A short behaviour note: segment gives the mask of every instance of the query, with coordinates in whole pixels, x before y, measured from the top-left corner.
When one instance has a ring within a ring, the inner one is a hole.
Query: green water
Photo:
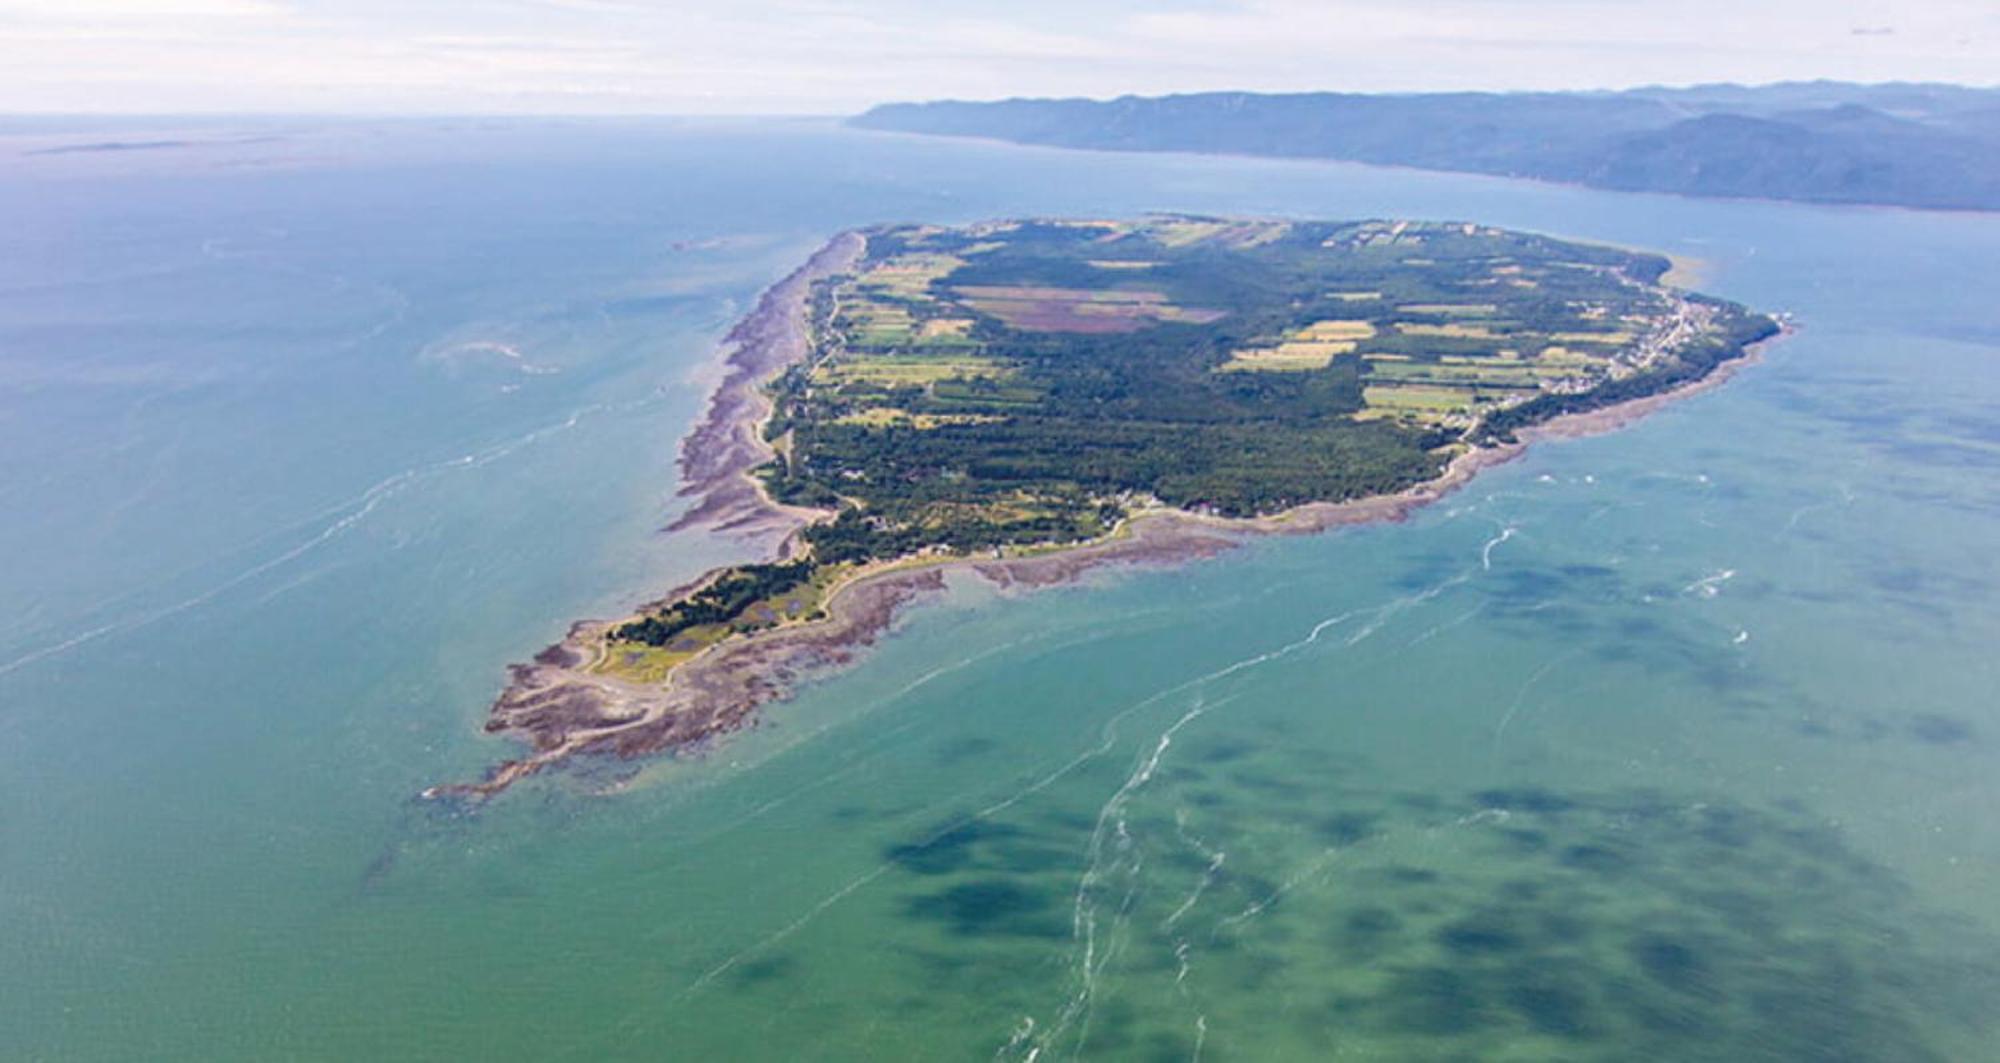
[[[1991,647],[2000,642],[2000,319],[1980,280],[2000,249],[1993,218],[1666,200],[1336,166],[1060,153],[757,124],[400,130],[327,163],[257,174],[121,162],[115,172],[13,172],[0,188],[16,237],[0,280],[5,594],[17,606],[0,648],[0,1055],[25,1058],[1994,1059],[2000,1000],[2000,715]],[[1153,209],[1471,218],[1706,257],[1712,291],[1799,316],[1805,327],[1728,385],[1610,436],[1544,445],[1404,524],[1262,543],[1190,568],[1099,572],[1078,587],[1015,595],[963,579],[864,659],[698,760],[591,767],[521,787],[470,815],[410,799],[425,784],[470,776],[509,748],[477,731],[502,669],[584,613],[607,611],[728,555],[729,544],[656,535],[678,507],[661,472],[699,406],[710,345],[752,296],[831,230],[867,221]],[[508,341],[551,374],[434,353],[487,339]]]

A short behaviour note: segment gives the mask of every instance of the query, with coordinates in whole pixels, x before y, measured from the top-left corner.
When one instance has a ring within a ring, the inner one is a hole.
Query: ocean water
[[[855,133],[812,122],[478,122],[119,128],[16,122],[0,129],[0,838],[0,1057],[31,1059],[513,1058],[972,1059],[2000,1059],[2000,561],[2000,314],[1985,278],[2000,258],[2000,217],[1670,199],[1330,164],[1077,153]],[[762,289],[837,229],[869,222],[1153,210],[1472,219],[1702,258],[1704,289],[1798,316],[1802,328],[1729,384],[1608,436],[1544,444],[1406,523],[1266,542],[1185,569],[1100,571],[1076,587],[1015,595],[963,580],[869,655],[700,759],[586,768],[530,782],[471,814],[414,799],[423,786],[472,777],[511,749],[478,729],[508,661],[732,555],[729,542],[658,532],[679,510],[670,462],[714,375],[714,343]],[[147,149],[48,152],[49,147],[181,140]]]

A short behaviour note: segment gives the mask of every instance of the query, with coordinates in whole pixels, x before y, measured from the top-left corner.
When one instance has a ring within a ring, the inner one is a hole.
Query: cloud
[[[191,19],[215,19],[269,18],[286,14],[288,9],[272,0],[62,0],[54,4],[46,0],[0,0],[0,18],[29,20],[39,22],[80,23],[130,22],[167,23]]]

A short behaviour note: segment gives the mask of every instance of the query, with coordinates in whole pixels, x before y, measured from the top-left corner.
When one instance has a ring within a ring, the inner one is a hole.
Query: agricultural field
[[[1153,215],[1135,220],[1011,220],[964,227],[890,226],[868,232],[868,253],[853,274],[826,282],[816,301],[820,337],[809,366],[780,382],[772,435],[791,432],[793,457],[771,475],[773,492],[796,502],[864,498],[872,528],[904,521],[906,507],[1025,491],[1054,503],[1031,521],[982,516],[980,537],[1011,541],[1011,524],[1045,525],[1123,494],[1241,513],[1304,497],[1339,497],[1402,483],[1431,469],[1439,448],[1477,434],[1487,414],[1548,396],[1578,396],[1605,385],[1701,368],[1683,352],[1727,353],[1738,332],[1766,321],[1737,307],[1660,286],[1666,258],[1470,224],[1396,220],[1332,223]],[[1346,457],[1339,463],[1307,460],[1293,452],[1300,433],[1314,434]]]
[[[830,513],[802,533],[811,572],[919,554],[1010,550],[1085,540],[1105,533],[1134,508],[1161,504],[1237,516],[1394,491],[1436,476],[1448,457],[1549,417],[1656,392],[1702,376],[1777,328],[1769,318],[1724,301],[1662,286],[1665,257],[1464,223],[1401,221],[1321,222],[1157,216],[1128,220],[1008,220],[961,227],[885,226],[865,231],[866,251],[853,271],[818,282],[811,301],[812,350],[774,383],[767,435],[781,455],[761,473],[772,497]],[[797,599],[730,595],[726,617],[705,606],[698,623],[670,609],[625,626],[634,656],[606,667],[643,673],[744,625],[794,622]],[[729,576],[807,594],[819,576],[751,565]]]
[[[1252,371],[1304,371],[1325,368],[1335,356],[1353,352],[1359,343],[1375,335],[1376,327],[1366,320],[1325,320],[1287,331],[1277,344],[1244,348],[1233,352],[1229,359],[1215,369],[1219,372]]]
[[[1208,323],[1223,317],[1226,311],[1173,305],[1159,291],[1104,288],[1088,289],[1025,286],[965,286],[951,290],[968,307],[1017,330],[1077,333],[1131,332],[1159,322]]]

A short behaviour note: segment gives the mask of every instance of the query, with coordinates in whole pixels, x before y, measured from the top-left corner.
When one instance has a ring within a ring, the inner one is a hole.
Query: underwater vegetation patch
[[[1951,1060],[2000,1030],[2000,943],[1985,931],[1923,909],[1894,872],[1864,857],[1804,806],[1752,806],[1708,795],[1585,791],[1527,784],[1427,796],[1308,784],[1239,786],[1252,761],[1225,743],[1230,785],[1199,790],[1222,801],[1188,802],[1165,781],[1156,801],[1116,807],[1115,829],[1094,849],[1064,827],[949,835],[910,853],[976,849],[971,859],[912,858],[919,888],[904,907],[911,920],[1015,951],[1031,941],[1052,984],[1078,960],[1077,928],[1089,926],[1096,957],[1088,985],[1088,1011],[1120,1018],[1064,1046],[1113,1055],[1188,1033],[1191,1002],[1199,1002],[1205,1049],[1217,1058],[1322,1058],[1342,1052],[1419,1059]],[[1026,843],[1074,862],[1010,867],[1005,850]]]

